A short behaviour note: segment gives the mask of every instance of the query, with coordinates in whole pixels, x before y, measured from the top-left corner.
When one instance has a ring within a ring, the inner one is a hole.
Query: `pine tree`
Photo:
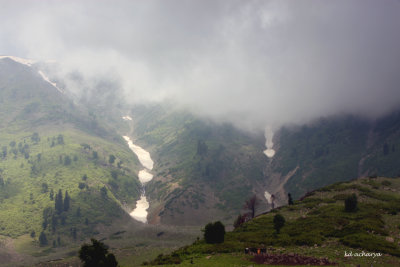
[[[58,219],[53,213],[51,222],[52,230],[54,233],[56,229],[58,224]]]
[[[292,197],[290,193],[288,193],[288,203],[289,205],[293,205],[294,203]]]
[[[285,218],[280,214],[276,214],[273,219],[274,228],[276,231],[276,233],[280,233],[280,229],[284,226],[285,222]]]
[[[345,201],[345,211],[348,212],[356,212],[357,210],[357,205],[358,201],[357,200],[357,196],[354,194],[352,194],[352,195],[346,198]]]
[[[77,231],[75,227],[71,228],[71,233],[74,240],[78,239],[77,238]]]
[[[70,198],[68,192],[69,191],[65,191],[64,205],[63,206],[64,211],[68,211],[70,207]]]
[[[64,209],[63,202],[63,198],[61,189],[58,190],[60,191],[56,194],[55,201],[55,209],[59,215]]]
[[[42,231],[39,237],[39,240],[40,246],[44,246],[48,244],[47,238],[45,233]]]
[[[51,189],[49,194],[50,200],[54,200],[54,193],[53,189]]]

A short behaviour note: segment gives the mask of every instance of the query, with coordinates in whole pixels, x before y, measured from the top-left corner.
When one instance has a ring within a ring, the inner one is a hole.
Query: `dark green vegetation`
[[[213,244],[222,243],[224,242],[225,230],[225,226],[219,221],[216,222],[207,224],[204,229],[204,239],[207,244]]]
[[[345,200],[345,211],[350,212],[356,212],[357,210],[357,206],[358,202],[357,197],[355,194],[351,194],[353,195],[347,197]]]
[[[245,256],[243,252],[246,247],[260,248],[265,247],[269,253],[278,254],[286,254],[297,253],[305,256],[324,257],[341,265],[353,263],[352,264],[388,266],[398,266],[400,262],[400,248],[398,244],[400,231],[400,197],[398,193],[400,189],[400,178],[365,178],[350,182],[335,184],[313,192],[301,201],[297,201],[292,205],[279,208],[246,222],[231,232],[226,233],[224,242],[220,244],[209,244],[204,240],[198,240],[189,246],[183,247],[169,255],[157,259],[152,263],[167,262],[169,258],[180,259],[182,266],[190,265],[190,261],[205,266],[222,266],[224,262],[229,266],[244,264],[243,259],[251,260],[252,256]],[[358,210],[346,213],[344,201],[354,194],[358,196]],[[345,251],[354,253],[367,252],[382,253],[380,257],[345,257]],[[207,264],[206,257],[215,259]],[[278,223],[281,231],[276,232]],[[282,225],[282,217],[286,222]]]
[[[119,265],[116,259],[114,254],[108,252],[108,246],[101,242],[97,240],[92,238],[91,241],[92,244],[85,244],[80,248],[79,253],[79,257],[83,263],[83,267],[115,267]]]
[[[281,214],[276,214],[273,219],[274,228],[278,234],[280,233],[280,229],[284,226],[286,220],[285,219]]]

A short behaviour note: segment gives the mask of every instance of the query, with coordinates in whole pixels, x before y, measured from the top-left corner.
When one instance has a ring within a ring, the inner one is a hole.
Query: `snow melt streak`
[[[141,197],[136,203],[136,207],[130,214],[131,217],[140,222],[145,223],[147,222],[147,209],[149,208],[149,204],[145,195],[144,187],[146,183],[152,180],[153,176],[148,170],[152,169],[154,164],[150,156],[150,153],[138,146],[134,144],[128,136],[123,136],[127,143],[130,149],[137,155],[140,163],[146,168],[138,172],[139,181],[141,182],[143,189]],[[132,120],[128,115],[122,118],[125,120]]]
[[[153,162],[150,156],[150,153],[145,150],[142,148],[134,144],[133,143],[128,136],[123,136],[123,137],[126,141],[127,142],[130,149],[137,155],[140,162],[144,167],[150,170],[152,170],[153,166]]]
[[[265,144],[267,149],[265,151],[264,149],[264,154],[269,158],[270,158],[274,157],[275,153],[275,151],[276,150],[272,149],[273,145],[272,138],[273,140],[273,132],[270,127],[266,127],[265,132],[266,143]]]

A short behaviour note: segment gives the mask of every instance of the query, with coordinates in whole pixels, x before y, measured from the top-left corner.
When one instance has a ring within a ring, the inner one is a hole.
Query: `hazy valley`
[[[243,205],[251,196],[256,195],[258,200],[256,215],[268,211],[272,208],[270,195],[275,194],[274,207],[287,204],[288,192],[296,199],[318,188],[340,181],[348,181],[360,176],[376,176],[397,177],[400,172],[398,161],[400,144],[400,114],[396,112],[376,120],[370,120],[348,115],[321,118],[304,125],[285,126],[275,131],[272,147],[276,153],[268,158],[264,152],[266,140],[263,132],[246,132],[226,123],[220,124],[167,104],[128,106],[121,98],[115,97],[115,103],[102,102],[103,96],[94,94],[90,101],[74,98],[65,87],[61,90],[38,74],[40,65],[27,65],[4,57],[0,61],[1,73],[1,149],[0,173],[1,229],[1,255],[3,264],[10,266],[63,258],[55,262],[79,262],[75,257],[81,243],[92,236],[108,243],[122,263],[135,258],[134,264],[139,264],[163,252],[191,242],[201,234],[200,230],[207,222],[220,220],[230,228],[237,215],[244,212]]]
[[[400,5],[398,1],[289,1],[283,0],[251,1],[182,1],[178,0],[114,1],[0,0],[0,217],[0,266],[82,266],[86,267],[159,265],[200,266],[263,266],[267,265],[372,266],[396,266],[400,264],[400,179],[400,34]]]

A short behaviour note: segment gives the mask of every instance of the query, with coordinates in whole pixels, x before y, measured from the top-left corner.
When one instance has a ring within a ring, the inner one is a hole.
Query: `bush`
[[[208,223],[205,227],[204,234],[204,238],[206,242],[206,243],[211,244],[222,243],[224,242],[225,230],[225,226],[219,221],[218,221],[214,223]]]
[[[357,196],[354,194],[352,194],[352,195],[346,198],[345,201],[345,211],[348,212],[355,212],[357,209],[357,205],[358,201],[357,200]]]

